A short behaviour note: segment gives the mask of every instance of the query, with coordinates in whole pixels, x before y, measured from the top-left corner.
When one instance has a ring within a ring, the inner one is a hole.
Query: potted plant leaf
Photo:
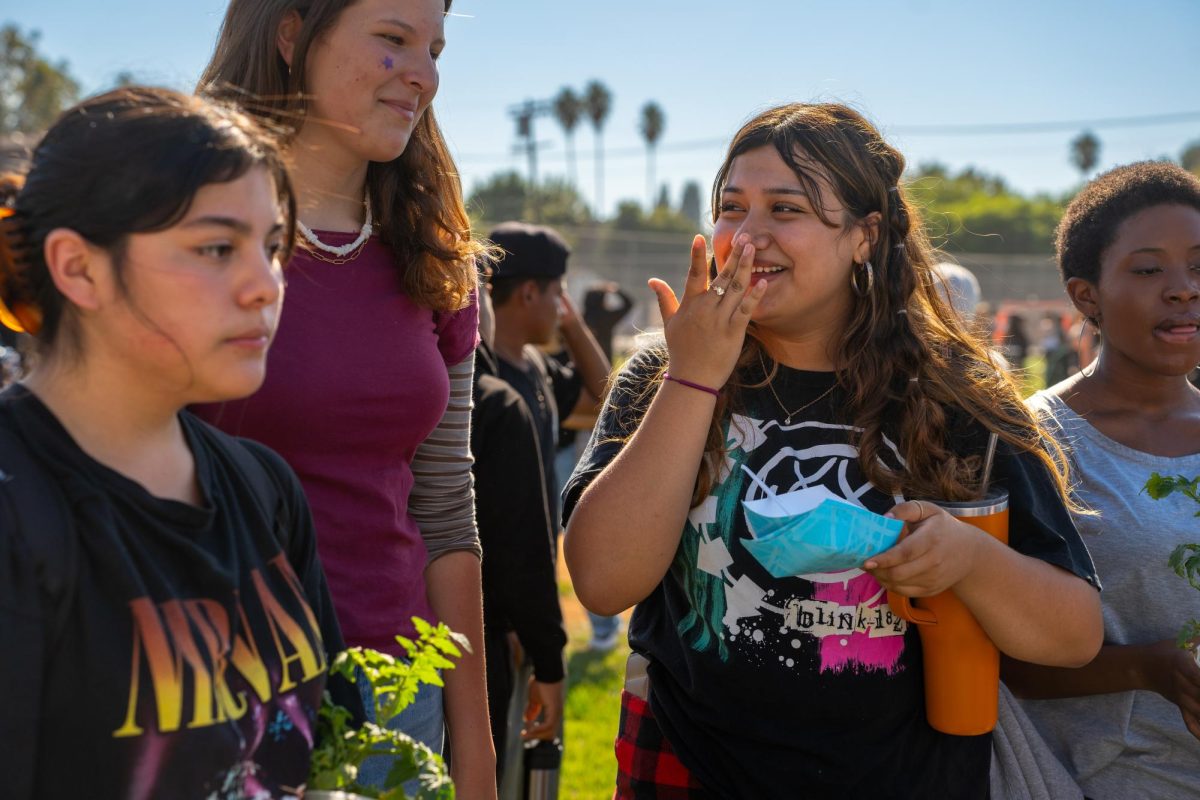
[[[330,666],[330,673],[340,675],[353,683],[363,681],[371,686],[373,721],[357,725],[350,711],[333,703],[327,691],[318,715],[317,734],[304,800],[346,800],[375,797],[381,800],[410,800],[403,785],[414,780],[418,788],[412,800],[454,800],[454,788],[442,757],[404,733],[388,729],[386,724],[412,703],[423,684],[444,685],[439,671],[455,667],[451,659],[461,657],[461,648],[471,651],[466,638],[440,623],[435,626],[415,616],[416,641],[398,635],[396,639],[408,654],[407,660],[366,648],[351,648],[336,655]],[[387,756],[394,759],[382,789],[360,785],[357,778],[363,762],[370,756]]]
[[[1183,476],[1162,476],[1155,471],[1143,489],[1154,499],[1160,500],[1178,492],[1200,505],[1200,476],[1189,479]],[[1168,562],[1170,567],[1181,577],[1188,581],[1193,588],[1200,590],[1200,543],[1189,543],[1177,546],[1170,555]],[[1193,619],[1187,621],[1178,634],[1177,643],[1181,648],[1193,650],[1197,663],[1200,666],[1200,648],[1196,647],[1200,639],[1200,621]],[[1200,518],[1200,509],[1195,515]]]

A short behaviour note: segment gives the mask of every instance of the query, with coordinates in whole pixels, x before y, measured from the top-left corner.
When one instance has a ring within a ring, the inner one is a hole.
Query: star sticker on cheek
[[[393,69],[394,65],[394,60],[389,56],[385,56],[381,62],[383,67],[389,71]]]

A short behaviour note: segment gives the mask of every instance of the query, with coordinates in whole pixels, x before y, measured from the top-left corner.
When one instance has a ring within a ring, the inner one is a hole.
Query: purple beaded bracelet
[[[710,394],[715,397],[719,397],[719,390],[673,376],[668,372],[663,376],[665,380],[674,382],[690,388],[702,391]]]

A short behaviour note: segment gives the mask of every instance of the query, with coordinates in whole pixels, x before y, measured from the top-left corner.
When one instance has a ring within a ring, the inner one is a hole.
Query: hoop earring
[[[1084,371],[1087,365],[1080,364],[1079,374],[1085,379],[1092,377],[1095,373],[1100,351],[1103,346],[1103,337],[1099,322],[1100,322],[1098,313],[1096,317],[1085,317],[1085,324],[1080,325],[1080,332],[1077,343],[1076,350],[1077,356],[1080,352],[1084,334],[1087,330],[1089,324],[1094,328],[1095,334],[1099,340],[1092,363],[1092,369],[1090,373]]]
[[[870,295],[873,289],[874,278],[873,275],[873,266],[869,260],[862,264],[865,270],[866,278],[866,285],[865,289],[860,287],[858,279],[858,270],[852,268],[850,279],[852,290],[860,297],[866,297]]]

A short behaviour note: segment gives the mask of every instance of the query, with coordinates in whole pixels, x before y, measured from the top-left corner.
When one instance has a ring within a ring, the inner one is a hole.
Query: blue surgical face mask
[[[819,573],[836,573],[860,567],[867,559],[895,546],[904,522],[887,518],[850,503],[820,486],[742,503],[753,538],[743,541],[743,545],[773,577],[779,578]],[[756,476],[751,476],[766,490]]]

